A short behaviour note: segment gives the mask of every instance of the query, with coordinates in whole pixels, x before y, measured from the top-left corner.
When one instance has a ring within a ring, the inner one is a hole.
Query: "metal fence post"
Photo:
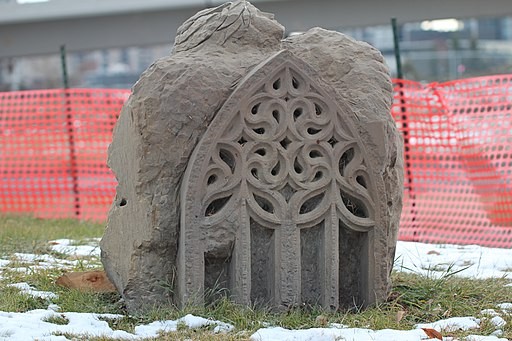
[[[405,172],[407,177],[409,196],[411,203],[411,208],[410,210],[413,230],[416,226],[416,215],[417,211],[416,204],[416,196],[413,187],[413,182],[411,168],[410,152],[409,129],[408,115],[405,106],[403,78],[404,78],[401,60],[399,41],[399,35],[397,22],[396,18],[392,18],[391,23],[393,32],[394,46],[394,50],[396,62],[397,74],[399,90],[401,116],[404,144]]]
[[[60,50],[63,84],[65,100],[64,105],[64,109],[66,113],[66,119],[68,135],[70,162],[70,170],[72,181],[72,186],[74,206],[74,214],[76,218],[80,218],[81,210],[80,197],[78,179],[78,174],[76,152],[75,135],[72,106],[69,90],[69,83],[66,59],[66,50],[65,45],[61,45]]]

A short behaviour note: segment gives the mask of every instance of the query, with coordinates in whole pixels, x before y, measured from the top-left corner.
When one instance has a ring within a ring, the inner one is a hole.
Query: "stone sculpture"
[[[103,263],[109,277],[126,301],[129,310],[136,311],[156,305],[203,303],[206,293],[224,289],[234,301],[244,304],[261,304],[284,308],[300,304],[316,304],[333,309],[355,305],[366,305],[385,298],[388,292],[401,208],[402,184],[402,143],[390,113],[392,89],[387,69],[379,52],[373,48],[339,33],[315,28],[303,34],[282,40],[284,29],[270,15],[259,11],[246,1],[237,1],[200,12],[183,24],[179,30],[171,56],[157,61],[140,77],[120,116],[109,151],[109,165],[115,173],[119,183],[101,246]]]

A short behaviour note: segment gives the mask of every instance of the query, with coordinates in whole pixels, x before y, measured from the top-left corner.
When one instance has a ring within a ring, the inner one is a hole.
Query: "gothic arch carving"
[[[352,121],[350,109],[335,100],[332,92],[306,63],[284,50],[261,63],[242,80],[220,110],[194,151],[182,182],[181,195],[181,227],[179,252],[178,289],[181,301],[201,300],[206,284],[220,279],[238,302],[270,301],[275,305],[289,305],[312,300],[328,307],[338,307],[340,300],[340,284],[343,280],[339,246],[340,230],[359,236],[367,253],[373,246],[373,241],[364,237],[375,227],[380,215],[373,194],[379,180],[372,177],[365,156],[365,148]],[[362,284],[373,270],[362,262],[358,275]],[[310,256],[304,245],[310,242],[319,243],[320,252]],[[364,285],[363,299],[371,295],[371,283]],[[216,261],[216,270],[204,269]],[[318,264],[307,266],[308,257]],[[311,275],[322,284],[314,284]],[[306,288],[314,293],[308,297]]]

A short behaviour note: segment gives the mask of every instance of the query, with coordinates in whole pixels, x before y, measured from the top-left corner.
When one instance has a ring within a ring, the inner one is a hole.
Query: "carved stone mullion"
[[[368,304],[375,301],[375,281],[369,280],[375,277],[378,273],[382,273],[383,269],[373,267],[372,265],[377,261],[375,250],[381,247],[379,244],[377,247],[375,237],[379,226],[375,226],[365,233],[364,244],[360,251],[361,267],[361,277],[360,279],[361,287],[359,291],[364,304]]]
[[[181,215],[181,221],[179,245],[177,259],[177,271],[179,275],[177,282],[177,299],[180,305],[184,306],[188,304],[204,304],[204,282],[205,278],[204,269],[204,251],[206,247],[203,224],[203,216],[202,205],[194,204],[194,198],[202,190],[196,186],[191,188],[190,193],[182,192],[180,198],[183,206],[189,206],[192,208],[187,216]],[[193,154],[202,160],[202,168],[206,168],[209,162],[205,154],[207,150],[196,149]],[[199,172],[191,172],[191,169],[187,169],[185,177],[192,182],[198,183],[202,183]],[[202,253],[198,258],[196,250],[202,250]],[[186,228],[186,226],[197,226],[194,229]]]
[[[320,265],[323,266],[324,282],[322,297],[322,306],[332,309],[337,309],[339,305],[339,279],[340,263],[338,246],[339,232],[339,218],[338,220],[336,205],[331,203],[329,212],[324,221],[324,247],[323,264]],[[335,190],[335,185],[334,182],[331,186],[333,191]]]
[[[197,257],[196,249],[206,250],[204,239],[201,235],[203,231],[202,227],[197,229],[190,229],[182,230],[182,237],[180,240],[180,247],[178,255],[178,273],[180,273],[177,284],[179,303],[183,306],[190,304],[204,304],[204,284],[205,280],[204,265],[204,256]],[[199,221],[190,221],[191,225],[195,223],[199,226]]]
[[[241,198],[240,209],[240,225],[236,235],[235,243],[233,251],[231,269],[235,283],[231,283],[232,295],[237,303],[247,305],[251,305],[251,244],[250,217],[245,198]],[[242,187],[246,187],[246,185],[242,185]]]
[[[301,269],[300,236],[300,230],[290,219],[286,219],[275,231],[275,241],[278,251],[277,253],[279,257],[275,267],[276,275],[276,288],[280,290],[276,293],[276,305],[282,307],[288,307],[297,305],[300,299],[301,285]]]

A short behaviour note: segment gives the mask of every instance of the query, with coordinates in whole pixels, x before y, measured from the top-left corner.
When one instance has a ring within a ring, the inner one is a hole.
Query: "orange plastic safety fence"
[[[395,80],[395,95],[392,114],[404,136],[405,146],[405,187],[403,211],[400,224],[400,239],[438,243],[476,244],[498,247],[512,247],[512,75],[505,75],[462,80],[425,86],[416,82]],[[72,217],[104,221],[115,193],[115,178],[106,166],[107,149],[118,113],[129,94],[129,90],[84,89],[0,92],[0,212],[26,212],[42,217]]]
[[[71,218],[104,220],[109,207],[115,193],[115,178],[106,165],[106,151],[112,136],[112,130],[121,107],[129,94],[128,90],[82,89],[71,89],[67,90],[49,90],[0,93],[0,212],[23,213],[30,213],[43,218]]]
[[[395,82],[395,100],[392,112],[403,134],[405,143],[406,187],[400,230],[400,239],[436,243],[475,244],[497,247],[512,247],[512,75],[505,75],[461,80],[425,86],[404,80]]]

